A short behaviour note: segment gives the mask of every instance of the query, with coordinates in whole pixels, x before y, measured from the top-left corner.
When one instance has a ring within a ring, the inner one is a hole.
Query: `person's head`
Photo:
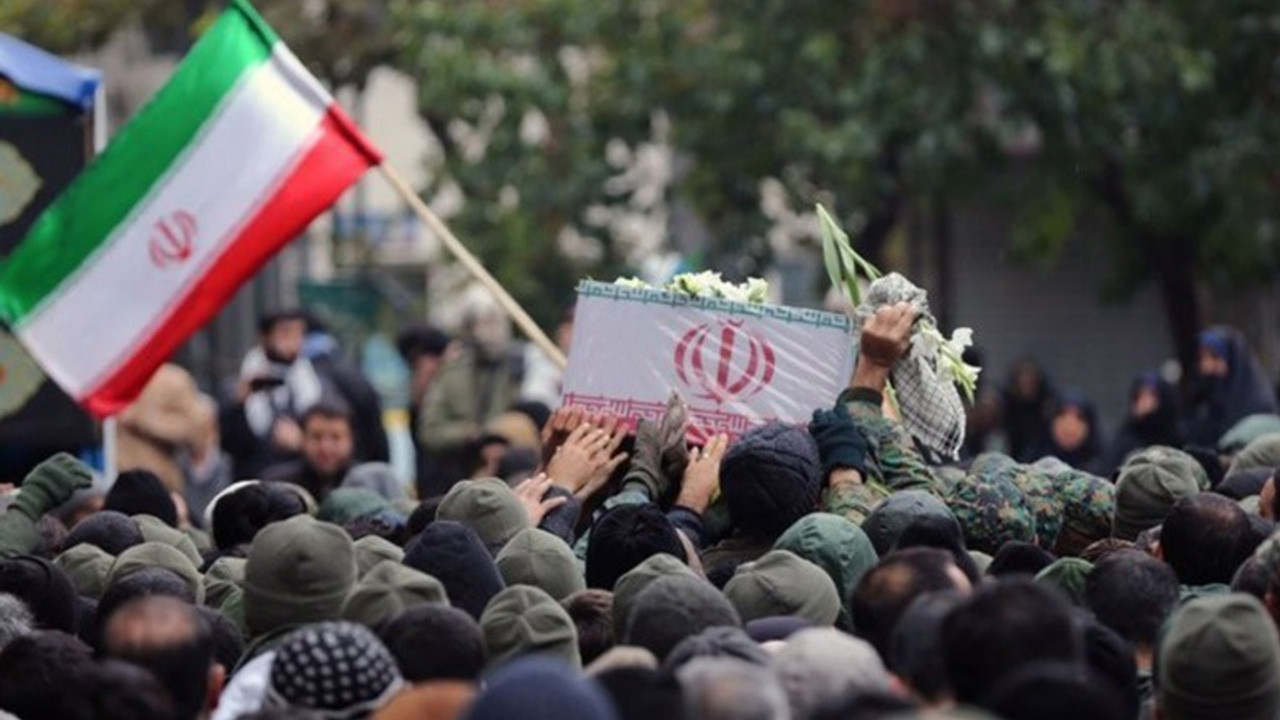
[[[601,673],[596,678],[600,685],[611,698],[621,720],[686,720],[683,690],[674,675],[643,667],[621,667]]]
[[[160,542],[149,542],[131,548],[116,558],[109,571],[106,580],[108,587],[131,574],[144,569],[163,568],[169,570],[180,577],[187,583],[196,602],[203,603],[205,591],[202,577],[193,562],[180,551],[173,547]]]
[[[742,628],[730,626],[715,626],[685,638],[669,652],[661,664],[662,670],[673,673],[681,667],[697,658],[718,657],[730,658],[767,667],[773,666],[773,658],[765,649]]]
[[[605,692],[594,682],[551,658],[533,656],[516,660],[498,669],[486,678],[485,687],[464,716],[462,720],[508,720],[515,717],[524,720],[618,720],[618,715]]]
[[[1184,498],[1175,503],[1164,522],[1159,546],[1164,560],[1174,569],[1180,582],[1185,585],[1204,585],[1214,583],[1229,584],[1235,572],[1253,550],[1252,531],[1248,517],[1237,503],[1214,493],[1202,493]]]
[[[409,366],[414,389],[420,392],[427,388],[436,375],[452,340],[448,334],[437,328],[423,324],[406,327],[397,338],[397,347],[402,357]]]
[[[264,705],[268,707],[291,707],[320,711],[325,717],[342,718],[367,717],[386,703],[406,686],[394,659],[378,638],[368,628],[348,622],[322,622],[306,626],[289,634],[275,648]]]
[[[213,647],[213,656],[216,663],[229,671],[235,667],[244,653],[245,643],[241,629],[230,617],[208,606],[195,606],[197,611],[209,630]]]
[[[118,511],[103,510],[89,516],[71,528],[63,542],[63,549],[69,549],[83,543],[94,545],[113,557],[133,546],[145,541],[136,522],[126,514]]]
[[[614,624],[614,637],[618,640],[624,639],[630,614],[640,593],[658,578],[669,576],[695,576],[694,572],[681,560],[669,554],[661,553],[650,557],[622,576],[613,586],[612,601],[612,613]]]
[[[1030,575],[1034,576],[1054,562],[1055,558],[1050,552],[1031,543],[1021,542],[1009,542],[1004,544],[994,556],[986,572],[993,577],[1000,577],[1016,575]]]
[[[1081,618],[1084,625],[1083,630],[1086,667],[1115,690],[1115,696],[1122,704],[1128,718],[1138,717],[1142,701],[1136,653],[1133,646],[1108,627],[1091,618]]]
[[[502,480],[493,477],[460,481],[455,484],[444,497],[436,511],[436,521],[453,521],[471,528],[481,539],[492,555],[496,556],[507,542],[519,532],[530,525],[527,513],[514,491]]]
[[[97,620],[100,627],[105,625],[117,609],[131,601],[142,597],[161,596],[175,599],[188,604],[195,604],[195,595],[189,583],[173,571],[159,567],[146,567],[138,570],[127,575],[108,586],[99,601],[97,608]],[[98,637],[94,642],[98,644],[102,638]]]
[[[449,605],[444,586],[439,580],[393,560],[384,560],[359,579],[345,603],[342,615],[344,620],[355,622],[376,630],[408,609],[423,604]]]
[[[14,639],[0,653],[0,709],[21,718],[61,717],[66,714],[73,699],[67,697],[67,689],[77,687],[78,678],[92,670],[93,660],[89,647],[75,637],[56,631],[39,631]]]
[[[35,619],[27,605],[20,599],[8,593],[0,593],[0,651],[15,639],[30,634],[35,628]]]
[[[810,720],[821,707],[867,692],[889,692],[891,683],[889,675],[876,651],[866,642],[831,628],[812,628],[793,635],[774,657],[777,673],[787,695],[794,720]]]
[[[588,665],[615,645],[613,606],[613,593],[602,590],[595,589],[577,591],[561,600],[562,605],[575,624],[581,658],[584,665]]]
[[[8,593],[22,600],[32,613],[38,628],[73,633],[77,630],[78,616],[77,591],[64,571],[48,560],[29,555],[18,555],[0,558],[0,592]]]
[[[468,478],[490,478],[497,477],[499,473],[499,466],[511,447],[510,441],[505,437],[493,433],[485,432],[472,445],[473,450],[469,465]]]
[[[1010,371],[1009,391],[1016,398],[1023,401],[1028,401],[1038,399],[1047,391],[1047,381],[1037,361],[1030,358],[1023,358],[1014,364]]]
[[[1271,571],[1259,561],[1258,557],[1254,555],[1244,562],[1237,571],[1230,585],[1231,591],[1251,595],[1264,603],[1271,580]]]
[[[582,666],[574,622],[561,605],[543,591],[529,586],[517,585],[501,591],[490,601],[479,621],[491,666],[500,665],[527,654],[540,654],[554,657],[578,670]]]
[[[250,636],[261,636],[293,625],[337,619],[356,581],[355,545],[343,528],[316,520],[307,515],[299,515],[267,526],[253,540],[246,563],[243,589],[244,619]]]
[[[450,603],[479,620],[490,600],[502,590],[505,586],[493,558],[475,531],[461,523],[441,520],[431,524],[409,543],[405,550],[404,564],[434,577],[444,584]]]
[[[1057,404],[1050,425],[1050,433],[1056,446],[1067,451],[1074,451],[1085,447],[1091,442],[1096,431],[1095,411],[1090,403],[1081,396],[1073,394],[1064,394]]]
[[[769,668],[729,658],[699,658],[685,665],[676,674],[683,688],[689,717],[699,720],[788,720],[791,716],[786,694],[774,672]]]
[[[916,598],[925,593],[952,590],[967,594],[973,589],[948,552],[931,548],[913,548],[889,554],[862,578],[850,597],[849,606],[854,625],[855,634],[870,643],[882,657],[888,657],[891,636],[903,613]]]
[[[1039,662],[1026,665],[998,682],[982,704],[1006,720],[1075,720],[1080,717],[1095,720],[1131,720],[1132,714],[1126,714],[1124,705],[1115,692],[1100,678],[1086,668],[1068,662]]]
[[[350,411],[335,401],[323,401],[310,407],[301,417],[301,428],[303,432],[302,453],[307,464],[320,476],[330,477],[344,472],[352,464],[354,448]]]
[[[1002,677],[1036,661],[1078,662],[1083,659],[1083,644],[1080,630],[1073,619],[1071,608],[1056,591],[1027,579],[1014,578],[980,586],[973,595],[950,612],[942,622],[943,654],[956,699],[962,703],[979,703]]]
[[[276,363],[291,364],[298,358],[302,350],[307,330],[307,316],[301,309],[288,309],[266,314],[259,319],[258,328],[261,347],[269,360]]]
[[[470,615],[451,606],[428,604],[410,608],[380,628],[379,635],[395,659],[401,673],[408,682],[417,683],[435,680],[452,680],[475,681],[486,666],[486,651],[480,626]]]
[[[678,558],[684,557],[684,550],[673,524],[656,505],[647,504],[621,505],[606,512],[592,528],[591,541],[588,546],[585,569],[587,587],[611,590],[620,577],[653,555],[663,553]]]
[[[878,555],[867,535],[856,525],[842,516],[826,513],[811,513],[790,527],[775,543],[775,549],[788,551],[822,568],[834,582],[841,607],[840,627],[851,627],[847,610],[844,606],[850,593],[864,574],[878,562]],[[959,527],[951,517],[957,541],[961,544]],[[932,518],[921,518],[919,522],[929,522]]]
[[[583,573],[571,548],[557,536],[537,528],[526,528],[513,537],[496,557],[495,561],[506,585],[525,584],[539,587],[559,601],[585,588]]]
[[[1146,373],[1137,379],[1131,387],[1130,396],[1129,416],[1136,419],[1151,416],[1160,411],[1165,401],[1163,389],[1164,385],[1159,376],[1154,373]]]
[[[1159,446],[1153,446],[1131,455],[1120,469],[1116,484],[1113,535],[1132,541],[1141,532],[1161,524],[1177,501],[1208,489],[1209,479],[1202,466],[1191,456],[1177,449]]]
[[[495,304],[477,304],[465,313],[462,326],[464,335],[484,358],[498,359],[510,344],[512,332],[511,323],[505,312]]]
[[[259,531],[271,523],[306,513],[306,507],[297,494],[275,482],[254,482],[242,486],[220,497],[212,508],[210,528],[215,546],[222,551],[251,543]]]
[[[823,481],[822,469],[815,441],[804,429],[781,423],[771,423],[751,430],[736,440],[725,454],[721,468],[721,488],[734,528],[745,536],[761,540],[773,541],[798,520],[816,508]]]
[[[928,516],[917,518],[902,532],[894,549],[903,550],[915,547],[931,547],[949,552],[958,566],[973,585],[981,580],[981,573],[965,545],[962,530],[953,516]]]
[[[1174,614],[1161,638],[1155,670],[1155,717],[1164,720],[1210,720],[1220,718],[1239,720],[1273,720],[1280,711],[1280,645],[1275,626],[1256,599],[1245,595],[1228,594],[1198,598],[1189,602]]]
[[[169,720],[179,717],[176,704],[160,681],[149,671],[132,663],[106,658],[90,666],[86,673],[74,679],[72,685],[64,689],[64,694],[70,696],[75,706],[64,715],[51,715],[56,717],[89,718],[96,720]]]
[[[193,606],[172,598],[153,596],[134,600],[117,609],[110,617],[103,630],[103,654],[138,665],[152,673],[168,691],[180,718],[188,720],[202,716],[215,703],[227,670],[214,662],[214,648],[210,629]]]
[[[637,596],[627,621],[624,644],[642,647],[651,651],[660,662],[684,639],[711,627],[726,626],[741,627],[741,619],[734,607],[717,589],[704,579],[690,575],[676,575],[655,579]]]
[[[1264,518],[1275,522],[1280,520],[1280,495],[1276,488],[1276,471],[1272,470],[1271,475],[1264,482],[1259,495],[1259,514]]]
[[[105,498],[104,510],[117,511],[129,516],[147,514],[158,518],[171,527],[176,527],[178,523],[177,510],[169,491],[155,473],[145,469],[134,469],[120,473]]]
[[[892,632],[889,651],[885,658],[890,669],[920,702],[932,706],[947,705],[951,699],[951,689],[942,652],[942,622],[946,615],[964,600],[964,596],[954,591],[926,593],[916,598],[907,608]]]
[[[1064,597],[1077,607],[1084,607],[1084,585],[1093,568],[1092,563],[1078,558],[1060,558],[1034,576],[1035,582],[1054,587],[1061,592]]]
[[[1206,377],[1226,377],[1230,372],[1232,360],[1232,339],[1220,329],[1214,328],[1202,332],[1199,338],[1198,355],[1198,363],[1197,367],[1200,375]]]
[[[932,493],[921,490],[907,490],[894,493],[877,504],[863,522],[861,528],[869,538],[877,554],[882,557],[893,550],[905,529],[918,520],[924,518],[949,518],[954,521],[955,517],[945,503]]]
[[[741,564],[724,589],[724,593],[745,621],[774,616],[798,616],[818,626],[833,626],[841,610],[840,594],[833,580],[822,568],[785,550],[773,550],[757,560]]]

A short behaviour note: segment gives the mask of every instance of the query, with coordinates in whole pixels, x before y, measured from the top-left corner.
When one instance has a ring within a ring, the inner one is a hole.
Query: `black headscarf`
[[[1186,425],[1186,440],[1191,444],[1213,447],[1224,433],[1242,418],[1253,414],[1278,412],[1273,387],[1241,332],[1227,326],[1215,326],[1201,333],[1199,345],[1224,360],[1227,366],[1227,375],[1219,377],[1198,376],[1192,387],[1192,402]]]
[[[1055,404],[1050,423],[1050,429],[1045,439],[1036,452],[1032,453],[1034,459],[1050,456],[1056,457],[1076,469],[1094,473],[1102,459],[1102,445],[1098,428],[1096,411],[1092,403],[1078,393],[1065,392]],[[1070,449],[1060,446],[1052,435],[1052,419],[1068,409],[1074,409],[1080,414],[1088,427],[1088,431],[1080,446]]]
[[[1054,399],[1054,392],[1043,370],[1034,360],[1025,359],[1016,363],[1010,371],[1006,385],[1001,394],[1001,423],[1006,437],[1009,455],[1019,462],[1029,462],[1037,459],[1035,451],[1048,441],[1050,414]],[[1036,384],[1034,392],[1029,398],[1018,394],[1018,376],[1023,370],[1035,374]]]
[[[1117,434],[1108,452],[1106,466],[1101,469],[1103,475],[1108,475],[1122,464],[1128,455],[1138,449],[1159,445],[1178,448],[1184,443],[1181,428],[1180,404],[1175,386],[1163,379],[1154,371],[1137,376],[1131,385],[1128,395],[1127,418]],[[1153,389],[1158,397],[1158,405],[1152,412],[1140,417],[1135,417],[1132,412],[1132,406],[1139,393],[1145,389]]]

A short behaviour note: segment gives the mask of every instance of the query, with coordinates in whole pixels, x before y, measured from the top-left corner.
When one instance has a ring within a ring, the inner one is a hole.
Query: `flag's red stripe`
[[[135,400],[158,366],[167,360],[181,343],[219,311],[245,281],[253,276],[271,257],[302,232],[317,215],[327,209],[361,174],[380,159],[337,106],[331,106],[322,122],[318,140],[279,185],[271,198],[260,208],[202,278],[198,279],[172,307],[165,309],[155,328],[105,380],[80,400],[98,418],[114,414]]]

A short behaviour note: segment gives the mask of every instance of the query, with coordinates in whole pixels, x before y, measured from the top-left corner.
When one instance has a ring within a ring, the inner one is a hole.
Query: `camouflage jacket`
[[[838,483],[827,489],[823,504],[824,511],[842,515],[859,526],[879,502],[894,492],[909,490],[924,490],[943,497],[943,485],[926,464],[910,436],[901,425],[885,417],[882,411],[878,393],[845,391],[838,401],[845,403],[857,427],[869,443],[869,453],[866,472],[861,483]]]

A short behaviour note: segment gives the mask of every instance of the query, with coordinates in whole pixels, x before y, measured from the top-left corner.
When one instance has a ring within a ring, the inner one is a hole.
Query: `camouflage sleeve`
[[[869,480],[881,485],[890,493],[905,490],[919,489],[941,494],[942,485],[924,461],[908,433],[901,425],[885,417],[882,412],[880,394],[866,389],[844,393],[840,400],[846,403],[851,416],[870,444],[872,461],[868,468]]]
[[[844,482],[834,483],[826,490],[822,507],[825,512],[840,515],[860,526],[876,505],[891,493],[884,486],[865,477],[862,483]]]

